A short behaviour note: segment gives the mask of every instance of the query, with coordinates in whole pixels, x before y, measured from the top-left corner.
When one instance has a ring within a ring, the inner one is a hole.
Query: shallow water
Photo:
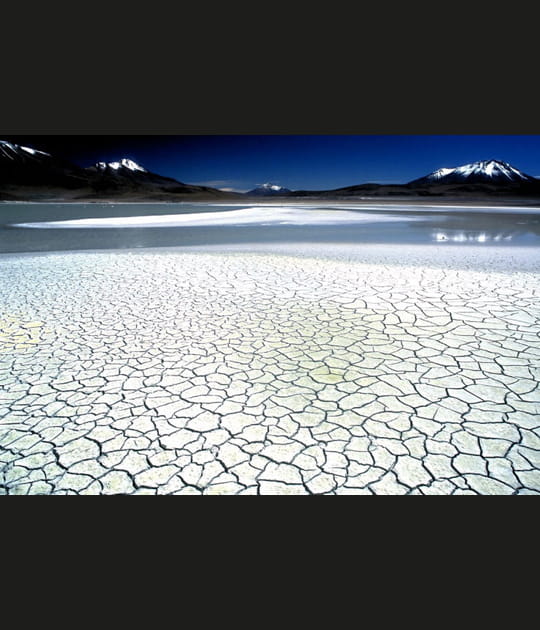
[[[435,204],[313,203],[274,203],[259,204],[141,204],[125,203],[43,204],[5,203],[0,205],[0,253],[21,252],[197,246],[228,244],[297,243],[330,243],[435,244],[540,246],[540,208]]]

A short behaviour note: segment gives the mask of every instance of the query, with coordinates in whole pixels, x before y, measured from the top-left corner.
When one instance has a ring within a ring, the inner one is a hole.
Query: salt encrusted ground
[[[474,250],[452,249],[455,265],[425,263],[440,247],[424,250],[419,263],[409,250],[394,248],[386,259],[322,258],[271,254],[179,252],[91,253],[0,257],[0,493],[142,493],[305,494],[310,493],[407,494],[536,494],[540,492],[540,281],[530,261],[539,255],[492,249],[482,265],[473,265]]]

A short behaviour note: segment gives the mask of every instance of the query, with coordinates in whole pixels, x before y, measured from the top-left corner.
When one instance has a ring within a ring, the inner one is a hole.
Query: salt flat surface
[[[496,208],[488,206],[422,205],[386,204],[382,205],[372,204],[359,205],[349,204],[277,204],[258,204],[246,207],[235,204],[201,204],[202,212],[197,212],[197,205],[189,206],[188,210],[181,213],[159,214],[140,214],[129,216],[115,216],[111,204],[110,209],[112,216],[106,216],[44,221],[14,222],[11,227],[41,229],[79,229],[177,227],[191,227],[258,225],[350,225],[369,222],[374,223],[397,222],[405,219],[409,222],[425,220],[424,214],[462,212],[474,210],[474,214],[508,214],[514,212],[525,215],[540,215],[540,209],[517,207]]]
[[[360,203],[352,201],[329,202],[304,202],[296,201],[292,204],[294,208],[313,209],[320,208],[337,210],[341,209],[382,212],[387,211],[406,213],[413,212],[423,212],[428,213],[436,212],[472,210],[476,212],[493,214],[500,213],[539,214],[540,206],[509,205],[505,204],[499,205],[443,202],[435,203],[416,203],[412,202],[400,203],[376,203],[365,201]],[[208,207],[238,207],[240,204],[224,203],[207,203]],[[283,202],[274,201],[263,204],[269,207],[284,206]]]
[[[473,246],[385,247],[280,243],[255,248],[244,243],[186,250],[0,255],[0,492],[30,494],[532,494],[540,493],[540,292],[538,250]]]
[[[110,217],[81,219],[58,221],[48,221],[14,224],[14,227],[25,228],[58,229],[73,228],[111,228],[192,226],[190,227],[237,225],[326,225],[397,221],[394,216],[378,212],[376,218],[371,214],[348,210],[337,209],[333,210],[318,208],[255,205],[246,208],[199,213],[160,215],[148,215],[125,217]],[[412,216],[410,220],[421,220]]]

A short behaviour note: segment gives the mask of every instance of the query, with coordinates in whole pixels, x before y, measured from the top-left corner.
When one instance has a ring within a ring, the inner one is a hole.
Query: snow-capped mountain
[[[265,183],[246,193],[248,195],[272,196],[281,195],[285,195],[291,193],[291,190],[276,184],[269,183]]]
[[[119,191],[124,189],[137,190],[142,189],[158,191],[162,191],[185,192],[186,185],[174,179],[151,172],[136,162],[128,158],[122,158],[120,160],[108,163],[104,162],[99,162],[92,166],[87,168],[87,172],[95,178],[96,184],[100,190],[108,190]]]
[[[131,172],[148,172],[147,170],[135,162],[127,158],[124,158],[119,161],[107,163],[105,162],[98,162],[94,167],[101,172],[105,172],[108,171],[117,173],[121,173],[126,171]]]
[[[50,154],[28,147],[15,144],[0,140],[0,158],[9,159],[14,161],[27,159],[31,156],[46,156],[51,157]]]
[[[188,185],[171,178],[151,172],[131,159],[125,158],[110,163],[100,162],[88,168],[83,168],[37,149],[0,140],[0,199],[18,199],[22,200],[119,198],[142,199],[225,198],[236,197],[236,195],[208,187]]]
[[[426,176],[409,183],[409,185],[438,184],[501,184],[505,185],[510,184],[520,184],[528,182],[536,181],[535,178],[520,171],[516,168],[505,162],[497,160],[485,160],[452,168],[441,168]]]
[[[63,160],[57,158],[48,153],[29,147],[0,140],[0,184],[10,186],[53,186],[71,189],[84,186],[87,176],[83,169]]]

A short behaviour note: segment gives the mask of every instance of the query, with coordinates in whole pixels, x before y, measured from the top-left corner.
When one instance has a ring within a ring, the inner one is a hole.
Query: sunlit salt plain
[[[315,206],[293,206],[257,205],[245,208],[199,213],[160,215],[149,215],[125,217],[111,217],[56,221],[34,222],[15,224],[14,227],[35,228],[98,228],[139,227],[161,227],[235,225],[319,225],[364,223],[374,221],[381,222],[397,220],[394,216],[378,212],[376,218],[371,214],[363,213],[354,209],[322,209]]]

